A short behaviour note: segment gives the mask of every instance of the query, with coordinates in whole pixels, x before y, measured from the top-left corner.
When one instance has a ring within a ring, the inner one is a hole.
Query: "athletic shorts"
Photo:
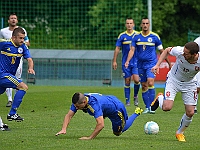
[[[151,72],[151,68],[145,69],[143,69],[139,68],[138,71],[140,79],[140,82],[146,82],[147,80],[147,78],[155,78],[155,74]]]
[[[173,100],[174,102],[175,97],[178,92],[181,92],[183,102],[185,103],[183,104],[190,105],[196,105],[197,103],[198,96],[197,92],[197,88],[196,81],[182,82],[175,80],[177,79],[173,79],[169,77],[168,78],[166,81],[165,94],[164,96],[166,100]]]
[[[114,132],[118,133],[122,131],[125,125],[126,121],[128,118],[127,112],[125,107],[124,104],[121,104],[120,108],[118,104],[118,110],[116,110],[116,113],[111,117],[108,118],[111,120],[112,124],[112,128],[113,132]]]
[[[13,75],[8,73],[3,73],[1,74],[0,75],[0,94],[4,93],[7,87],[8,88],[12,88],[16,89],[17,87],[22,81],[18,79]]]
[[[128,68],[127,68],[123,65],[122,64],[123,77],[126,78],[131,77],[133,74],[138,75],[138,68],[135,66],[128,66]]]

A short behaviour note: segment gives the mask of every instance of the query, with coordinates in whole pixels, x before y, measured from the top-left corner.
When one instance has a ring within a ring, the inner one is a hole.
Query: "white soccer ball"
[[[159,127],[157,123],[153,121],[150,121],[146,123],[144,127],[144,130],[146,134],[158,134],[159,130]]]

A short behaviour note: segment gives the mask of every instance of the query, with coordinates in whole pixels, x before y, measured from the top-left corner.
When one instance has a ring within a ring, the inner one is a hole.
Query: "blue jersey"
[[[118,37],[116,44],[116,46],[121,47],[122,49],[122,65],[124,65],[128,56],[129,51],[130,51],[132,41],[132,37],[139,32],[132,30],[134,31],[130,34],[126,31],[121,33]],[[136,55],[138,54],[134,54],[134,55],[130,61],[131,62],[128,64],[133,65],[136,63],[137,63],[137,57]]]
[[[114,96],[108,95],[104,95],[96,93],[92,93],[90,94],[84,94],[88,100],[88,104],[86,110],[91,116],[94,116],[94,118],[98,118],[100,116],[107,117],[111,119],[115,118],[118,113],[118,111],[122,112],[124,119],[127,120],[128,118],[128,116],[123,103]],[[76,107],[72,104],[70,109],[74,112],[76,113],[77,111]]]
[[[12,42],[12,40],[10,41],[1,41],[0,44],[0,52],[1,50],[0,59],[0,74],[5,73],[9,73],[13,75],[15,75],[20,62],[21,57],[23,56],[25,59],[30,58],[31,58],[31,56],[27,46],[24,44],[18,47]]]
[[[134,46],[136,48],[138,61],[138,68],[142,68],[144,69],[152,67],[156,64],[157,60],[157,59],[156,49],[160,50],[163,49],[162,43],[159,36],[153,32],[151,32],[147,35],[143,35],[141,31],[140,33],[135,35],[132,40],[132,46]]]

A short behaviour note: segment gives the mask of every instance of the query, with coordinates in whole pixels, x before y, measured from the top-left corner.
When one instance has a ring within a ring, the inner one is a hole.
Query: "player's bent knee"
[[[119,136],[123,133],[121,132],[113,132],[114,135]]]
[[[22,89],[26,91],[28,90],[28,87],[25,83],[21,82],[18,86],[17,88],[20,89]]]

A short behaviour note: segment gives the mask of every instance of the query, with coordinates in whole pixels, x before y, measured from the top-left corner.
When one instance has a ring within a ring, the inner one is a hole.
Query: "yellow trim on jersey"
[[[123,44],[131,44],[133,42],[131,41],[125,41],[127,42],[123,42]]]
[[[2,52],[0,53],[8,56],[21,57],[24,55],[22,54],[17,54],[9,53],[4,51],[0,51]]]
[[[5,77],[9,79],[7,80],[9,80],[13,83],[18,86],[20,83],[18,82],[19,81],[14,78],[10,76],[6,76]]]
[[[93,113],[94,113],[94,109],[89,105],[86,107]]]
[[[155,46],[155,43],[143,42],[138,42],[135,44],[140,45],[144,45]]]
[[[126,34],[130,36],[134,34],[135,32],[135,34],[139,34],[139,32],[134,30],[133,30],[131,34],[126,31],[123,32],[119,34],[118,39],[119,39],[122,34]]]
[[[118,111],[118,115],[120,118],[122,122],[121,127],[122,125],[122,129],[123,129],[125,125],[125,121],[123,115],[120,111]],[[119,130],[119,129],[118,128],[118,130]]]
[[[4,42],[9,40],[4,39],[0,39],[0,42]]]

